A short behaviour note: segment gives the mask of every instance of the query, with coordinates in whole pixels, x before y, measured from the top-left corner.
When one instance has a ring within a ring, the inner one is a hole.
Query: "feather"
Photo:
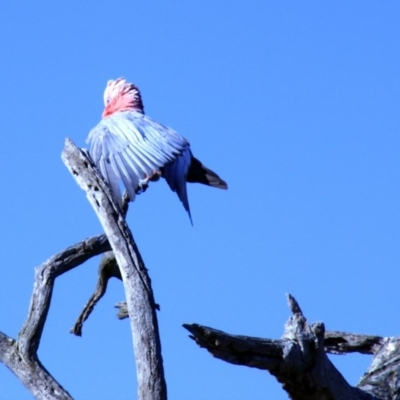
[[[192,226],[193,224],[189,204],[187,192],[186,179],[187,174],[189,169],[192,158],[192,154],[188,146],[184,151],[184,152],[177,156],[176,159],[165,165],[163,169],[163,175],[172,191],[176,192],[185,209],[188,213]]]
[[[228,189],[227,183],[223,180],[213,171],[204,166],[197,158],[193,157],[188,171],[187,178],[187,182],[196,183],[201,183],[210,186],[222,189]]]

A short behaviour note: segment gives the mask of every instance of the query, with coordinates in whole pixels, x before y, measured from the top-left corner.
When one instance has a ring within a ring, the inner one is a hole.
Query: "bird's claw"
[[[160,171],[153,171],[155,172],[151,175],[147,176],[143,179],[139,180],[137,189],[135,191],[136,194],[140,194],[145,192],[146,191],[148,187],[149,181],[156,181],[160,179],[161,173]]]
[[[148,186],[148,180],[143,179],[145,180],[140,180],[138,186],[135,191],[136,194],[138,195],[145,192],[147,190]]]

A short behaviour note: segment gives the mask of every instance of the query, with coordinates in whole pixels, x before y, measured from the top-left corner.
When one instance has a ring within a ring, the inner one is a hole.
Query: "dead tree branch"
[[[138,383],[139,399],[166,400],[166,385],[164,377],[156,310],[150,279],[132,235],[119,209],[113,202],[110,190],[85,152],[77,148],[68,138],[61,156],[63,161],[80,187],[84,190],[103,227],[115,256],[120,270],[124,285],[133,338],[135,352]]]
[[[93,311],[95,306],[105,294],[107,289],[109,279],[113,277],[122,281],[122,277],[115,257],[112,251],[108,251],[103,256],[98,269],[98,281],[94,292],[88,301],[74,325],[69,331],[77,336],[82,336],[83,323],[87,320]],[[122,203],[122,214],[125,218],[128,211],[130,198],[125,190]],[[126,308],[126,314],[125,318],[130,318]]]
[[[121,274],[111,250],[110,244],[106,235],[101,235],[83,241],[52,257],[35,270],[35,281],[27,318],[16,340],[0,332],[0,361],[7,366],[37,399],[56,400],[71,400],[71,396],[51,375],[39,361],[37,354],[50,305],[55,279],[59,276],[82,264],[90,258],[105,252],[110,252],[102,261],[100,271],[104,271],[103,280],[94,296],[90,301],[76,328],[78,332],[93,307],[105,290],[109,277],[114,276],[121,279]],[[118,251],[119,261],[124,267],[124,281],[130,290],[126,290],[131,316],[131,325],[136,327],[134,339],[135,352],[138,360],[137,364],[139,387],[139,399],[166,399],[166,386],[163,374],[161,351],[155,309],[150,280],[130,232],[118,210],[113,204],[107,201],[110,197],[108,190],[97,173],[92,167],[89,159],[70,142],[69,141],[63,154],[65,163],[76,171],[83,171],[82,176],[74,176],[78,182],[84,185],[87,179],[98,184],[91,189],[100,192],[93,199],[105,205],[103,210],[94,209],[103,216],[101,221],[107,226],[106,232],[112,237],[112,244]],[[145,319],[144,330],[138,333],[143,319]],[[127,212],[127,201],[125,197],[123,211]],[[139,293],[139,299],[134,296]]]
[[[309,325],[297,302],[292,296],[288,295],[288,303],[292,314],[285,326],[285,331],[281,340],[275,340],[233,335],[211,328],[196,324],[184,325],[199,346],[207,349],[213,356],[229,363],[267,370],[282,384],[283,388],[293,400],[373,400],[400,400],[400,339],[375,336],[359,335],[337,332],[329,332],[325,335],[325,328],[323,323],[316,323]],[[342,354],[355,351],[365,354],[373,354],[374,358],[370,368],[356,387],[350,386],[327,357],[326,352]]]
[[[117,278],[120,280],[122,280],[121,274],[117,263],[112,250],[103,255],[98,271],[98,281],[94,292],[85,306],[82,312],[78,318],[70,332],[78,336],[82,336],[82,331],[83,323],[87,320],[94,308],[98,301],[102,298],[106,291],[109,279],[113,277]]]
[[[105,294],[107,289],[109,279],[116,278],[122,281],[121,273],[114,255],[112,251],[110,251],[104,254],[99,266],[97,284],[94,292],[88,301],[70,332],[78,336],[82,336],[83,323],[87,320],[93,311],[95,306]],[[127,307],[127,303],[124,301],[116,304],[115,307],[119,309],[117,316],[118,319],[124,319],[129,318],[129,315]],[[160,310],[160,306],[157,303],[155,306],[157,310]]]
[[[356,352],[363,354],[375,354],[382,346],[385,342],[385,338],[379,336],[355,334],[343,332],[331,331],[326,331],[324,339],[324,346],[327,353],[334,354],[344,354]]]
[[[83,263],[92,257],[111,249],[106,235],[100,235],[83,241],[65,250],[50,258],[35,270],[35,281],[27,318],[16,340],[15,340],[0,332],[0,362],[4,363],[17,377],[33,395],[36,399],[45,400],[68,400],[72,399],[71,395],[57,382],[39,361],[37,354],[44,326],[50,306],[55,279],[59,276]]]

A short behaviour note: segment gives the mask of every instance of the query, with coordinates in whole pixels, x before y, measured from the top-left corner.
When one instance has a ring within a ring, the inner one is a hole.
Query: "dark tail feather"
[[[178,196],[189,216],[192,226],[193,224],[189,204],[185,176],[188,173],[189,165],[192,156],[189,147],[183,153],[178,156],[175,160],[165,165],[162,171],[162,175],[166,180],[171,190],[177,193]]]
[[[187,182],[196,183],[201,183],[209,186],[218,188],[223,189],[228,189],[227,183],[223,180],[214,172],[203,165],[199,160],[192,156],[191,164],[190,164],[186,179]]]

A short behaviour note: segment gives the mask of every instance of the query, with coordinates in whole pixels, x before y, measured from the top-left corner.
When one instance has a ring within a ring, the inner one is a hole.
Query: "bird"
[[[103,177],[110,187],[115,201],[121,208],[122,200],[120,188],[121,181],[127,192],[130,201],[134,201],[137,194],[144,192],[148,187],[150,181],[157,181],[161,177],[165,179],[172,191],[176,193],[188,215],[192,225],[193,223],[189,203],[186,183],[199,183],[221,189],[228,189],[228,184],[213,171],[202,164],[197,158],[193,156],[189,142],[172,129],[159,123],[145,114],[143,103],[140,91],[136,85],[127,81],[123,78],[108,81],[104,93],[104,108],[101,121],[90,131],[86,141],[89,145],[89,154]]]

